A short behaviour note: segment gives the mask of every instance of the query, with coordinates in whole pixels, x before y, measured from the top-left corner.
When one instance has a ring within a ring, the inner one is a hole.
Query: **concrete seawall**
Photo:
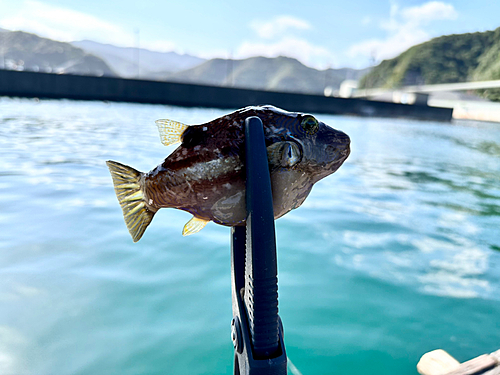
[[[439,108],[422,105],[410,105],[372,101],[361,99],[348,99],[313,95],[208,86],[191,84],[100,77],[0,70],[0,96],[51,98],[60,99],[118,101],[140,103],[165,104],[192,107],[206,107],[234,109],[257,104],[271,104],[288,110],[301,112],[383,117],[393,117],[450,122],[453,110],[449,108]]]

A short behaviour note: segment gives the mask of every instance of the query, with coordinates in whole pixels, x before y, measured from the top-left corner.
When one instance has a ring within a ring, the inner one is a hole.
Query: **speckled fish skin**
[[[245,154],[244,127],[245,119],[257,115],[263,122],[272,186],[274,217],[278,218],[302,204],[316,182],[337,170],[349,155],[350,140],[347,135],[328,126],[307,114],[287,112],[271,106],[248,107],[201,125],[188,126],[171,120],[157,120],[162,143],[166,145],[182,142],[180,146],[160,165],[148,173],[142,173],[131,167],[112,161],[107,161],[117,197],[123,212],[125,222],[134,242],[138,242],[159,208],[175,208],[190,212],[194,217],[184,226],[183,235],[193,234],[202,229],[209,221],[228,226],[243,225],[246,218],[245,195],[245,171],[244,164]]]
[[[284,151],[269,158],[273,199],[274,217],[278,218],[302,204],[316,182],[337,170],[350,154],[350,138],[344,133],[319,122],[315,134],[308,133],[301,124],[312,116],[300,113],[287,112],[271,106],[245,108],[201,125],[189,126],[182,135],[182,144],[157,167],[148,173],[143,174],[140,182],[145,198],[147,210],[154,212],[161,208],[176,208],[189,212],[197,218],[228,226],[242,225],[246,219],[245,198],[245,176],[244,159],[245,155],[244,132],[245,119],[250,116],[257,116],[263,121],[267,150],[277,148],[274,144],[284,145]],[[292,155],[292,150],[296,153],[294,162],[283,160],[288,154]]]

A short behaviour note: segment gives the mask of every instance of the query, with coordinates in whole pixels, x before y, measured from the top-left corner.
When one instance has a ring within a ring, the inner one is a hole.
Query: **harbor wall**
[[[291,111],[314,113],[341,114],[365,116],[407,118],[420,120],[451,121],[453,109],[448,108],[440,108],[423,105],[410,105],[395,103],[373,101],[362,99],[352,99],[293,93],[255,90],[229,87],[221,87],[181,83],[152,81],[106,77],[85,76],[4,70],[0,70],[0,96],[51,98],[57,99],[94,100],[174,105],[189,107],[205,107],[235,109],[250,105],[269,104]]]

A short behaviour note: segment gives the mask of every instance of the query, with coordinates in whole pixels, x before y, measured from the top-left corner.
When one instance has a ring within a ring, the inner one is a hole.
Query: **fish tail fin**
[[[155,213],[149,209],[146,205],[144,194],[141,188],[140,181],[142,173],[128,166],[112,161],[107,161],[106,163],[110,171],[112,178],[116,195],[122,209],[126,225],[131,235],[134,242],[140,241],[139,240],[152,220]]]

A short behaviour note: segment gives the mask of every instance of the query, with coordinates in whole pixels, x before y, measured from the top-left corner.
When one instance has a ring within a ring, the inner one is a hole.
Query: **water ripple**
[[[0,98],[0,339],[0,372],[18,372],[42,374],[75,373],[163,373],[231,373],[233,355],[228,333],[231,312],[230,289],[229,229],[211,223],[197,236],[181,237],[181,228],[191,215],[174,209],[160,210],[139,244],[131,243],[105,162],[110,158],[146,171],[155,167],[174,149],[160,144],[154,120],[165,117],[191,124],[207,122],[227,111],[113,103],[10,99]],[[365,373],[365,364],[353,370],[363,354],[368,363],[394,364],[392,373],[411,373],[420,355],[439,345],[464,358],[494,350],[498,342],[495,318],[500,314],[500,173],[500,128],[495,124],[463,122],[451,125],[395,120],[318,116],[325,122],[350,134],[353,153],[339,171],[318,183],[302,207],[277,220],[280,280],[280,309],[287,332],[287,345],[298,368],[320,363],[312,372]]]

